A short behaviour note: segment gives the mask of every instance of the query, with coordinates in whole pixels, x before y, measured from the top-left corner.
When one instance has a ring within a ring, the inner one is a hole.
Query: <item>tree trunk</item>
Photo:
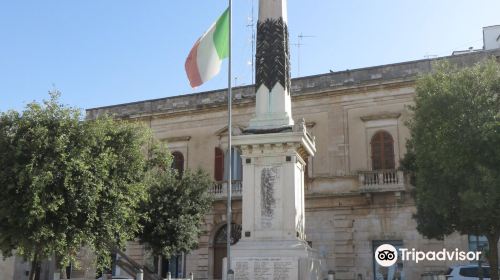
[[[58,270],[60,279],[67,279],[68,277],[67,278],[66,268],[61,265],[61,261],[62,257],[61,256],[56,254],[55,258],[56,264],[56,270],[57,272]]]
[[[66,268],[60,267],[62,268],[58,268],[58,269],[60,273],[60,279],[68,279],[68,276],[66,272]]]
[[[158,255],[158,274],[161,278],[163,274],[163,257],[160,253],[160,255]]]
[[[39,263],[38,254],[35,254],[34,257],[33,261],[31,263],[30,273],[29,276],[29,280],[35,280],[37,275],[38,272],[39,274],[39,268],[40,264]]]
[[[487,235],[488,242],[489,248],[488,261],[489,261],[491,276],[490,280],[499,280],[498,259],[498,243],[500,235],[499,233],[494,233],[496,234]]]
[[[70,279],[71,277],[71,272],[72,274],[71,268],[68,272],[68,267],[66,266],[64,266],[60,268],[61,273],[60,276],[61,274],[61,279]]]
[[[41,272],[41,264],[40,262],[37,264],[35,276],[35,280],[40,280]]]

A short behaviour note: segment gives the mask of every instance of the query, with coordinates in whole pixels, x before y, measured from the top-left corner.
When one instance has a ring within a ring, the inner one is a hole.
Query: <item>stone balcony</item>
[[[219,200],[226,199],[227,197],[227,181],[217,181],[219,182],[215,182],[209,192],[213,195],[214,195],[215,200]],[[242,181],[240,180],[232,180],[232,199],[241,199],[242,195]]]
[[[359,171],[358,175],[359,185],[359,189],[361,193],[388,192],[401,192],[409,190],[409,186],[405,178],[404,172],[400,170],[377,170],[375,171]]]

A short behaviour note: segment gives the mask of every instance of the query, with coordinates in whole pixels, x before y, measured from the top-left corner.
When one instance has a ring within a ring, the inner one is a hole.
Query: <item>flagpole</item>
[[[227,268],[226,275],[231,269],[231,235],[232,213],[231,205],[232,195],[232,129],[232,64],[232,0],[228,0],[229,2],[229,38],[228,61],[228,158],[229,156],[228,163],[229,161],[228,168],[227,195],[227,233],[226,237],[227,241]]]

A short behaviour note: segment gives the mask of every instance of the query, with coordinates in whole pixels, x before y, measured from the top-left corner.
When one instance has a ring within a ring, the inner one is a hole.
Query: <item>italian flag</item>
[[[227,9],[219,18],[196,42],[190,52],[185,63],[185,69],[192,88],[198,87],[218,74],[221,68],[222,60],[228,57],[229,43],[229,9]]]

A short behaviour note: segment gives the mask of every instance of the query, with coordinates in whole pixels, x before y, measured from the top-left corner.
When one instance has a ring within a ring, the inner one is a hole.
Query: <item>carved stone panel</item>
[[[284,257],[251,257],[247,258],[237,258],[232,262],[235,273],[235,279],[242,280],[249,280],[253,279],[266,280],[294,280],[298,278],[298,262],[296,259]]]
[[[261,224],[262,228],[270,228],[272,227],[276,206],[276,185],[279,180],[279,167],[266,167],[262,169],[261,176]]]

